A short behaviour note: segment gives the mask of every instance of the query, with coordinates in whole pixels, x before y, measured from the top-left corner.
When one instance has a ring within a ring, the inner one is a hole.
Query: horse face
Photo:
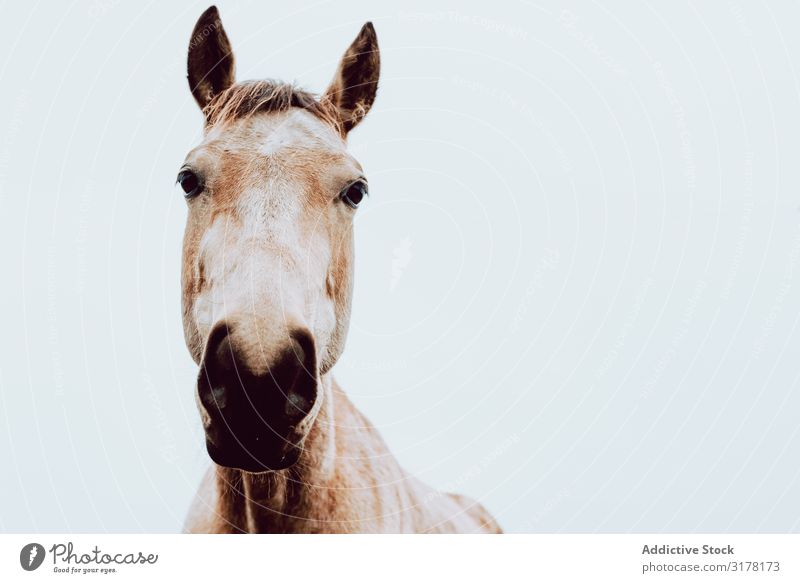
[[[320,379],[334,365],[343,348],[350,312],[353,249],[352,222],[357,207],[366,193],[366,181],[359,163],[347,152],[344,137],[371,106],[377,79],[374,56],[371,83],[357,83],[356,93],[372,93],[360,98],[343,84],[359,80],[350,68],[359,65],[347,53],[325,98],[336,110],[340,124],[330,124],[311,108],[270,104],[271,94],[255,95],[265,85],[233,85],[231,50],[215,10],[209,9],[198,22],[190,49],[189,79],[193,94],[208,117],[204,141],[188,155],[178,177],[190,208],[184,240],[182,273],[184,328],[188,347],[199,367],[197,399],[206,434],[207,450],[217,464],[253,472],[287,468],[297,460],[325,396]],[[365,27],[354,44],[361,55],[365,41],[374,42],[374,30]],[[217,120],[210,112],[216,107],[228,112]],[[242,112],[243,103],[251,103],[250,111]],[[289,98],[291,89],[281,86]]]

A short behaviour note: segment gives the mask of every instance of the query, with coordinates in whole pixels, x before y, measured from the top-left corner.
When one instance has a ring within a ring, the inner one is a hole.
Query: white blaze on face
[[[205,143],[192,153],[190,162],[196,161],[208,182],[211,197],[206,204],[191,203],[190,212],[208,213],[209,221],[197,220],[204,230],[198,234],[196,271],[202,284],[192,299],[191,312],[200,338],[207,338],[213,327],[221,321],[236,321],[255,352],[266,357],[271,350],[283,350],[287,328],[305,327],[314,335],[318,356],[325,354],[338,325],[338,313],[347,313],[346,297],[336,305],[330,291],[337,286],[330,284],[334,258],[339,270],[348,269],[353,211],[337,198],[342,188],[363,174],[359,164],[347,153],[345,143],[331,128],[309,113],[295,108],[287,112],[256,116],[210,132]]]

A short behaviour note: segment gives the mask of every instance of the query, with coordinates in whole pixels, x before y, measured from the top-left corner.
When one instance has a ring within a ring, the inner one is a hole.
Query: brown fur
[[[296,463],[287,469],[254,473],[215,465],[204,479],[186,522],[187,532],[500,532],[499,526],[481,505],[463,496],[436,492],[402,470],[371,423],[356,409],[334,381],[331,370],[345,347],[352,293],[353,251],[352,223],[354,211],[340,200],[341,189],[363,175],[360,165],[346,150],[345,134],[360,121],[374,102],[379,66],[377,39],[371,24],[364,27],[344,57],[330,87],[321,100],[291,86],[270,81],[233,84],[233,56],[215,8],[205,12],[195,30],[211,30],[202,43],[190,43],[190,86],[207,119],[204,141],[188,155],[184,165],[202,178],[203,192],[189,201],[182,267],[184,328],[187,345],[196,363],[202,364],[210,331],[219,323],[233,324],[229,337],[232,348],[251,371],[269,371],[275,355],[284,350],[291,330],[301,327],[313,335],[318,365],[315,372],[319,390],[312,410],[293,430],[301,437],[302,451]],[[197,401],[204,424],[210,423],[209,412]]]
[[[270,80],[261,80],[257,81],[248,81],[231,86],[213,98],[204,109],[208,126],[228,124],[233,121],[248,118],[258,113],[283,112],[293,107],[304,109],[330,125],[340,134],[344,135],[338,110],[327,100],[319,101],[313,94],[286,83]]]
[[[208,472],[187,521],[187,531],[192,532],[243,533],[501,533],[500,527],[482,505],[464,496],[436,492],[403,471],[387,448],[377,431],[351,403],[335,384],[333,404],[315,423],[307,448],[298,463],[287,471],[253,474],[218,467]],[[323,459],[333,439],[337,460]],[[336,432],[328,430],[334,421],[335,417]]]

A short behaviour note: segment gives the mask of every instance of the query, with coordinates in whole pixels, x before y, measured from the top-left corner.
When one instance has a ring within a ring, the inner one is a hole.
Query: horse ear
[[[234,84],[234,58],[230,43],[222,25],[217,7],[212,5],[200,16],[194,28],[188,50],[188,80],[191,92],[201,109],[205,108],[212,98]]]
[[[380,70],[380,57],[376,33],[371,22],[367,22],[343,56],[336,73],[324,97],[338,108],[344,131],[348,132],[364,118],[375,100]]]

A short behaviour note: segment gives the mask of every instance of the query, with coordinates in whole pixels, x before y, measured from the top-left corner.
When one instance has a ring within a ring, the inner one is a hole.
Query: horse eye
[[[179,172],[177,179],[183,189],[185,198],[191,198],[197,195],[202,189],[202,185],[200,180],[196,174],[193,171],[185,169]]]
[[[363,199],[368,193],[367,185],[363,180],[358,180],[345,187],[340,194],[340,199],[352,208],[356,209]]]

